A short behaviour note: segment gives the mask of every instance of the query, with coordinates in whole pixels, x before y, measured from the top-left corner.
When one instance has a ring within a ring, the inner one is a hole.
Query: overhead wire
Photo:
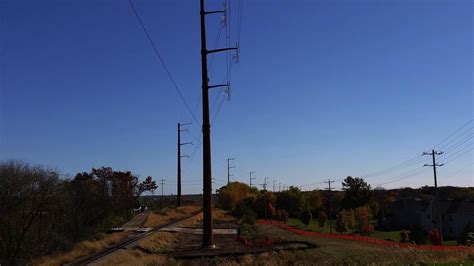
[[[129,4],[133,11],[147,38],[155,53],[163,67],[174,87],[183,102],[195,121],[199,124],[199,122],[195,115],[193,111],[190,107],[175,80],[171,74],[168,68],[158,50],[154,42],[148,32],[141,18],[132,1],[133,0],[128,0]]]

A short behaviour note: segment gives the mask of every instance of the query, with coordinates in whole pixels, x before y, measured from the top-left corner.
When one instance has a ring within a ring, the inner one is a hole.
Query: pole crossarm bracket
[[[204,12],[204,15],[212,14],[219,13],[226,13],[226,11],[221,10],[217,10],[215,11],[208,11]]]
[[[190,158],[190,156],[188,155],[182,155],[179,157],[184,158],[182,157]]]
[[[208,86],[208,89],[219,87],[227,87],[231,85],[228,83],[226,84],[222,84],[212,85]]]
[[[219,52],[231,50],[238,50],[238,48],[234,47],[230,47],[232,48],[224,48],[211,50],[207,50],[206,53],[209,54]]]
[[[191,142],[187,142],[185,143],[180,143],[181,147],[183,145],[193,145],[193,143]]]

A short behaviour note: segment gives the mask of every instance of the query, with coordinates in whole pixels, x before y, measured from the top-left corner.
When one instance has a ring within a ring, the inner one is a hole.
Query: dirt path
[[[134,228],[141,227],[144,223],[149,214],[148,210],[147,212],[143,212],[138,214],[135,216],[128,222],[123,225],[123,228]]]

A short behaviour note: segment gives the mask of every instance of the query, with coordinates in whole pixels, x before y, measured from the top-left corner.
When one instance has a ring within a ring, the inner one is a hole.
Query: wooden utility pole
[[[436,158],[435,160],[436,155],[440,155],[444,153],[433,150],[430,152],[425,152],[421,155],[431,155],[432,157],[432,163],[431,165],[427,164],[424,164],[425,168],[426,166],[433,167],[434,180],[435,192],[435,202],[437,222],[440,239],[441,243],[443,243],[443,239],[442,222],[440,209],[439,204],[439,193],[437,183],[437,176],[436,167],[438,166],[442,166],[445,164],[436,164]]]
[[[177,207],[181,207],[182,202],[181,197],[181,158],[184,157],[190,157],[186,155],[182,156],[181,153],[181,146],[183,145],[187,145],[191,144],[192,146],[192,142],[181,143],[181,132],[185,131],[189,131],[186,129],[181,129],[181,126],[189,125],[191,123],[187,123],[183,124],[178,123],[177,134],[178,132],[178,138],[177,142],[178,146],[177,159]]]
[[[226,48],[211,50],[207,50],[206,41],[206,35],[205,16],[209,14],[226,13],[226,11],[205,11],[204,0],[200,0],[200,17],[201,39],[201,57],[202,79],[202,119],[203,149],[203,245],[206,247],[213,247],[213,240],[212,201],[212,178],[211,155],[210,121],[209,108],[209,89],[217,87],[229,87],[230,84],[209,85],[207,62],[207,55],[212,53],[233,50],[237,50],[237,48]]]
[[[230,182],[230,176],[233,176],[230,173],[230,169],[235,168],[235,166],[230,166],[230,161],[232,161],[236,159],[234,158],[228,158],[227,161],[227,177],[228,181],[227,184],[231,183]]]
[[[330,230],[330,234],[332,234],[332,221],[331,217],[332,215],[332,211],[331,194],[331,183],[336,182],[333,180],[327,179],[329,180],[324,182],[327,183],[328,183],[328,189],[329,197],[328,195],[329,207],[329,216]]]

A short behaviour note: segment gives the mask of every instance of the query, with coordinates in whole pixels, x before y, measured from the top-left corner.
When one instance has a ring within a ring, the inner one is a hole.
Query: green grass
[[[446,240],[448,241],[443,241],[443,245],[452,246],[457,246],[458,244],[456,240]]]
[[[329,221],[326,221],[324,228],[320,228],[317,220],[313,219],[308,226],[304,225],[299,219],[291,218],[288,221],[288,225],[303,229],[310,231],[320,232],[325,233],[330,233],[330,225]],[[337,233],[335,231],[335,220],[332,221],[333,225],[333,233]]]
[[[400,240],[400,231],[375,231],[369,236],[371,237],[384,240],[387,239],[391,239],[397,242],[401,241]]]
[[[474,256],[468,252],[456,251],[439,252],[426,250],[418,250],[389,247],[385,247],[362,242],[329,238],[323,238],[299,235],[286,230],[269,225],[256,225],[261,228],[259,229],[271,239],[308,241],[317,245],[317,248],[304,251],[283,252],[273,253],[269,257],[262,258],[258,255],[252,257],[253,261],[253,265],[318,265],[410,265],[414,264],[419,265],[433,264],[452,265],[472,265]],[[382,232],[379,236],[384,237],[397,234],[395,232]],[[288,223],[294,225],[302,225],[298,220],[292,220]]]

